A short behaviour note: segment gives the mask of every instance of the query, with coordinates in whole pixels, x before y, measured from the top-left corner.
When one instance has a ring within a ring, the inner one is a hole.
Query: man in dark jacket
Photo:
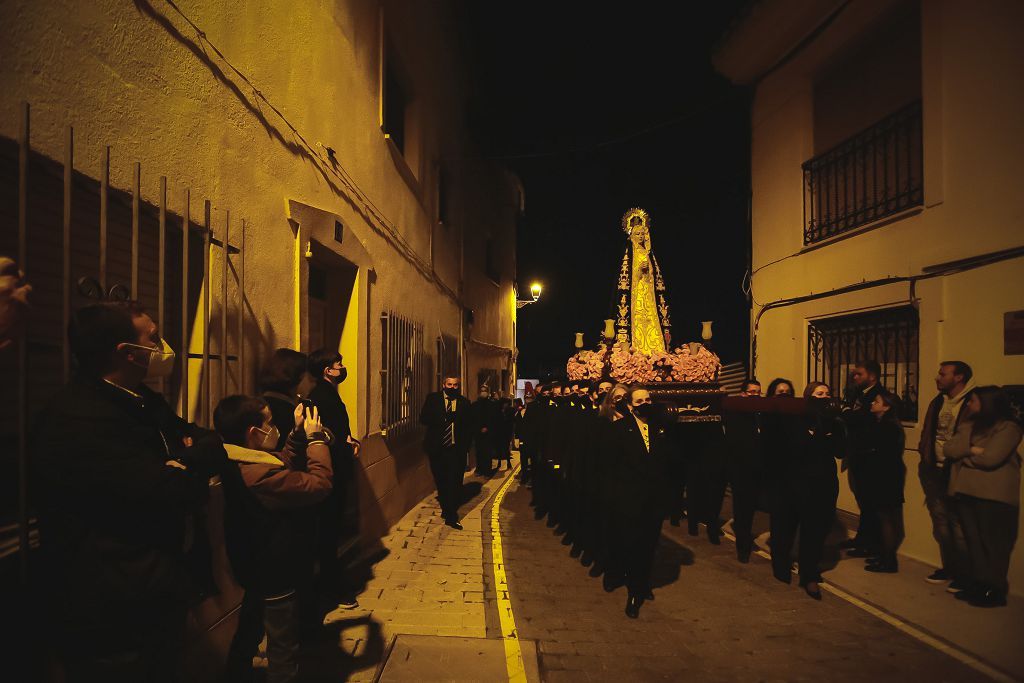
[[[764,466],[761,438],[761,416],[755,412],[728,412],[723,417],[723,426],[727,447],[727,459],[733,511],[733,529],[736,540],[737,559],[742,563],[747,563],[753,548],[753,519],[763,492]],[[756,379],[745,381],[740,396],[748,398],[761,397],[761,385]]]
[[[500,429],[500,407],[496,401],[492,400],[489,387],[485,384],[479,388],[477,400],[472,403],[472,413],[475,433],[474,438],[476,461],[476,474],[482,476],[490,476],[493,472],[492,467],[493,461],[497,454],[497,442]]]
[[[356,486],[356,461],[361,443],[353,437],[347,409],[337,389],[346,380],[348,374],[341,355],[335,351],[321,349],[309,354],[308,370],[317,382],[309,394],[309,399],[317,408],[323,425],[332,436],[329,443],[333,472],[333,487],[329,497],[319,507],[317,552],[320,570],[321,593],[330,608],[353,609],[357,607],[356,588],[346,574],[339,557],[339,547],[348,539],[355,538],[359,532],[358,509],[358,494]]]
[[[880,382],[881,369],[876,360],[863,360],[856,364],[851,374],[846,403],[842,416],[849,438],[844,468],[848,470],[848,482],[857,502],[860,513],[857,532],[854,538],[841,543],[839,547],[848,548],[848,555],[855,557],[871,557],[877,552],[880,541],[881,525],[871,506],[864,503],[864,496],[869,495],[872,482],[866,480],[864,464],[873,447],[867,440],[875,419],[870,410],[871,405],[879,394],[887,392]]]
[[[165,431],[154,395],[143,389],[144,378],[166,377],[175,357],[148,316],[127,304],[102,303],[87,306],[74,313],[69,330],[69,343],[78,367],[74,381],[47,404],[35,429],[33,453],[41,532],[41,549],[53,617],[69,680],[176,681],[185,627],[189,581],[184,559],[186,516],[197,511],[207,495],[209,478],[225,469],[226,457],[219,438],[200,429],[180,440]]]
[[[964,408],[974,387],[972,367],[961,361],[944,361],[940,365],[935,381],[939,393],[930,403],[926,412],[918,447],[920,458],[918,472],[933,527],[933,535],[939,547],[942,566],[925,579],[931,583],[951,582],[948,588],[953,591],[966,588],[970,573],[966,542],[954,499],[949,494],[949,481],[950,469],[944,455],[944,446],[952,437],[966,413]]]
[[[226,679],[232,683],[252,680],[252,661],[263,635],[267,636],[268,681],[298,680],[299,619],[296,593],[308,574],[313,505],[325,499],[331,491],[331,460],[317,409],[298,406],[293,413],[293,423],[283,451],[274,452],[280,434],[265,399],[236,395],[222,399],[213,416],[217,430],[225,439],[228,456],[233,465],[223,475],[225,495],[225,541],[234,576],[246,591],[226,664]]]
[[[474,427],[470,403],[459,391],[460,381],[458,377],[445,377],[442,390],[429,394],[426,398],[420,414],[420,423],[427,427],[423,447],[428,456],[437,491],[443,519],[448,526],[459,530],[463,528],[459,521],[458,508],[461,502],[464,465],[474,434]]]

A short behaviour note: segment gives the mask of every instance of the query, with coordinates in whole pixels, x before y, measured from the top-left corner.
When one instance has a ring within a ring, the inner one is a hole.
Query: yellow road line
[[[515,683],[526,683],[525,667],[509,595],[502,550],[499,518],[501,502],[520,468],[518,463],[511,471],[503,485],[498,489],[492,505],[491,522],[491,536],[492,562],[500,626],[505,650],[506,666],[509,681]]]
[[[900,631],[929,646],[959,661],[973,669],[1000,683],[1017,683],[1016,679],[995,668],[971,654],[933,636],[887,612],[858,598],[835,585],[822,580],[818,586],[883,621]],[[772,555],[762,550],[756,550],[756,554],[770,561]],[[735,535],[723,532],[723,536],[735,542]]]

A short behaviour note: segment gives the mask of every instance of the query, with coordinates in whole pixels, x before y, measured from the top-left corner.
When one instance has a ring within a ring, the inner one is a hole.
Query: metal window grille
[[[903,400],[902,420],[917,421],[919,382],[919,318],[917,309],[912,305],[812,321],[808,327],[808,345],[807,374],[808,380],[825,382],[837,393],[846,389],[850,373],[858,361],[875,359],[881,366],[880,383]]]
[[[20,111],[21,129],[17,140],[0,137],[0,225],[17,225],[17,230],[0,230],[0,253],[15,256],[32,283],[32,313],[13,353],[0,354],[0,376],[11,381],[0,382],[0,403],[18,407],[0,414],[0,466],[10,487],[0,498],[13,504],[0,506],[0,559],[19,552],[23,577],[27,575],[27,550],[36,544],[28,482],[27,440],[33,419],[49,397],[71,378],[73,367],[66,331],[73,310],[97,300],[139,300],[156,322],[161,334],[179,352],[173,377],[153,384],[186,420],[208,425],[216,397],[245,390],[244,327],[244,246],[246,223],[224,211],[211,216],[212,204],[206,200],[199,218],[187,189],[176,197],[169,196],[167,177],[160,177],[157,203],[142,199],[143,166],[133,161],[131,188],[114,188],[109,183],[111,165],[121,162],[107,146],[102,151],[99,178],[93,178],[75,169],[76,140],[72,126],[65,127],[63,159],[55,161],[32,149],[30,137],[30,107],[24,102]],[[203,359],[198,387],[189,388],[189,373],[182,372],[187,349],[191,360]],[[201,325],[202,334],[193,334],[193,321]],[[6,476],[16,468],[19,476]]]
[[[386,437],[399,437],[412,431],[418,424],[418,412],[426,395],[428,387],[427,369],[423,326],[393,312],[381,314],[382,340],[382,407],[381,430]]]
[[[804,189],[804,244],[809,245],[835,236],[923,203],[922,103],[918,101],[894,113],[829,150],[803,163]]]

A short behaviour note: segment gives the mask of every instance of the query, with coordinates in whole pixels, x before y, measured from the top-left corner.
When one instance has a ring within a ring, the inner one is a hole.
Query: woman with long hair
[[[1005,606],[1009,586],[1007,576],[1011,553],[1017,537],[1020,496],[1021,459],[1017,449],[1022,441],[1022,430],[1005,391],[997,386],[984,386],[974,390],[965,407],[969,413],[944,448],[944,455],[952,464],[949,493],[955,497],[967,543],[971,569],[971,581],[968,588],[956,594],[957,598],[967,600],[972,606],[985,607]]]

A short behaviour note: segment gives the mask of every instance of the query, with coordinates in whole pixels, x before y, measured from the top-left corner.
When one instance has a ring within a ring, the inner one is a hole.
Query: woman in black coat
[[[880,392],[869,406],[873,419],[865,430],[865,451],[859,456],[863,473],[862,504],[875,514],[880,521],[881,540],[878,556],[867,558],[865,570],[880,573],[894,573],[898,571],[897,551],[904,537],[903,509],[906,468],[903,459],[905,435],[899,420],[900,406],[899,398],[889,392]]]
[[[676,454],[667,425],[662,424],[656,418],[657,413],[647,389],[632,387],[627,394],[629,415],[611,425],[615,447],[615,528],[617,556],[613,562],[615,570],[621,573],[628,590],[626,616],[637,619],[643,601],[653,598],[651,582],[655,553],[668,506],[671,476]]]
[[[791,579],[791,550],[799,532],[799,583],[808,595],[820,601],[820,566],[825,540],[835,517],[838,486],[836,459],[842,458],[845,429],[831,405],[829,386],[819,382],[811,382],[803,392],[808,405],[805,415],[781,416],[775,427],[783,432],[776,435],[773,464],[777,474],[770,520],[773,575],[787,585]]]

